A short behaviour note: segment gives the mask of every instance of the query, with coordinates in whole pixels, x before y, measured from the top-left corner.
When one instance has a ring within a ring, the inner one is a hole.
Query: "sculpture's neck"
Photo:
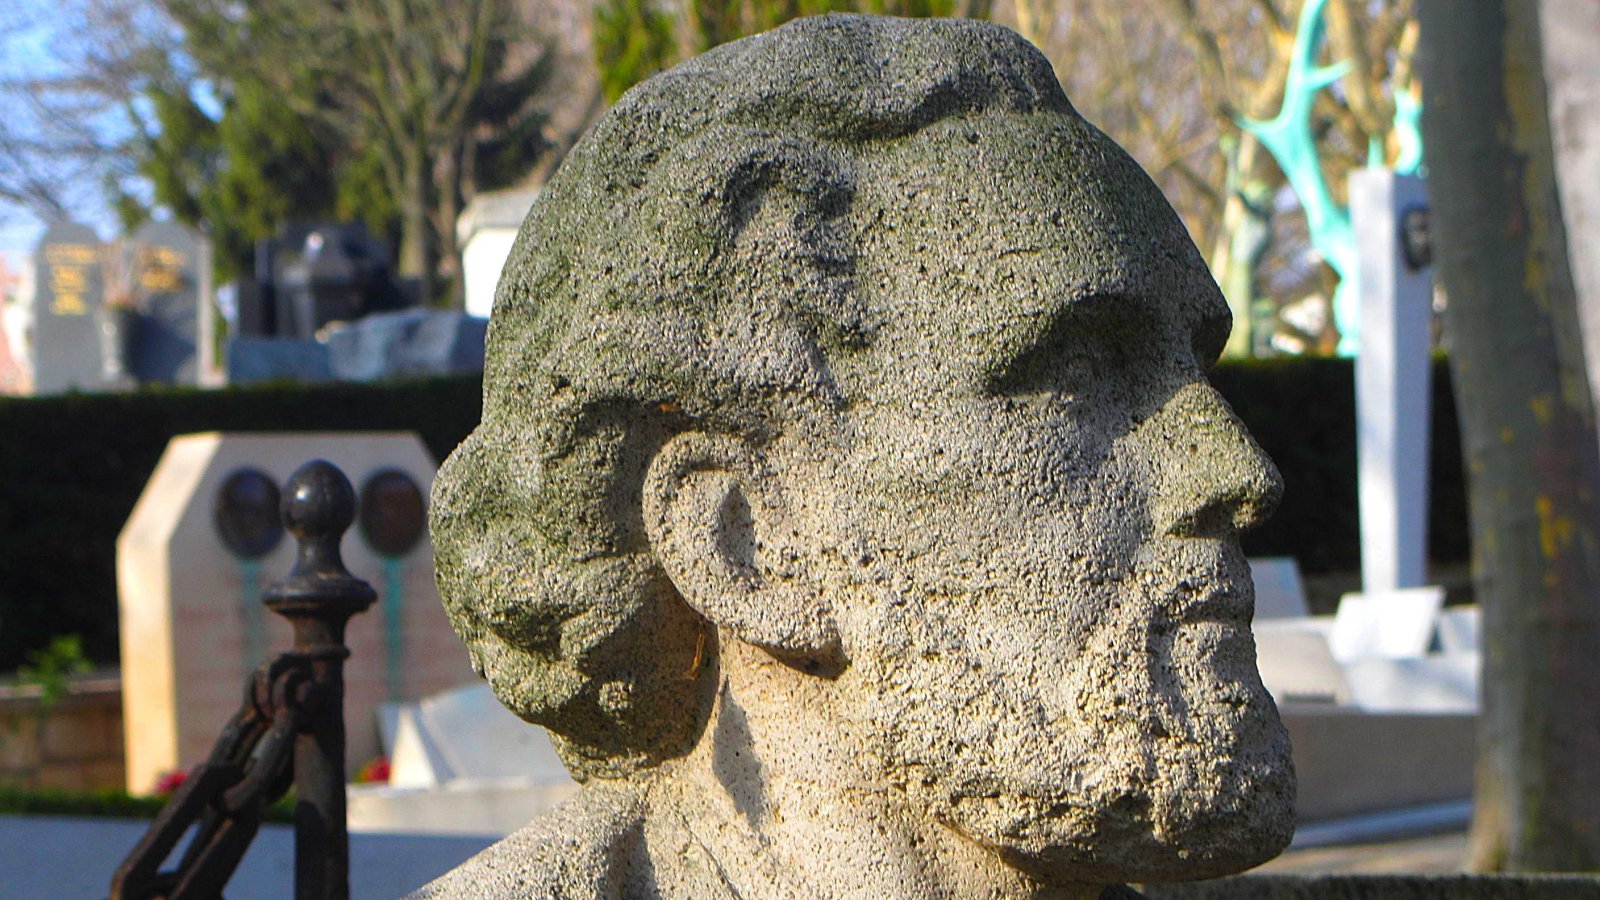
[[[884,782],[846,719],[838,715],[831,682],[799,672],[732,638],[721,643],[722,685],[704,735],[691,755],[663,769],[655,791],[683,813],[689,832],[721,866],[725,877],[742,897],[875,897],[1096,898],[1100,886],[1043,887],[1000,861],[996,855],[906,805],[905,794]]]

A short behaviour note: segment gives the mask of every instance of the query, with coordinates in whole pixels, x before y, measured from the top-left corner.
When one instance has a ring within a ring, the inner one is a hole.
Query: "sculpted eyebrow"
[[[1087,370],[1099,367],[1107,353],[1116,354],[1119,345],[1135,339],[1141,322],[1148,322],[1148,314],[1142,304],[1116,293],[1095,293],[1061,304],[1031,337],[1014,346],[988,370],[992,373],[985,381],[986,391],[998,395],[1035,393],[1068,387],[1085,376]]]

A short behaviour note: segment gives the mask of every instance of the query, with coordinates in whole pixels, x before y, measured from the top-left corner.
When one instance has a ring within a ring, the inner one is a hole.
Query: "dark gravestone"
[[[142,316],[131,349],[130,370],[140,383],[192,384],[196,382],[201,267],[204,263],[200,239],[190,230],[174,222],[147,222],[136,231],[131,252],[132,287]]]
[[[35,392],[41,394],[59,393],[71,389],[93,389],[102,386],[102,370],[99,310],[102,302],[101,242],[90,228],[71,222],[57,222],[49,227],[38,244],[35,257],[36,275],[35,313],[32,347]]]

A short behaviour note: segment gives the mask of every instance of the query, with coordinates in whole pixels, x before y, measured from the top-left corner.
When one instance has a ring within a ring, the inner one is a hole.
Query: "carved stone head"
[[[1282,488],[1275,469],[1204,377],[1230,330],[1229,310],[1178,218],[1134,161],[1073,111],[1043,56],[1013,33],[984,23],[828,16],[720,47],[631,90],[574,150],[528,215],[499,286],[489,332],[483,424],[448,460],[435,483],[432,523],[441,592],[476,665],[511,709],[551,730],[569,767],[582,778],[640,779],[705,739],[727,646],[747,644],[823,686],[862,756],[907,802],[1028,872],[1068,871],[1103,880],[1204,876],[1239,869],[1276,854],[1292,833],[1293,778],[1284,731],[1254,666],[1251,580],[1236,535],[1269,514]]]

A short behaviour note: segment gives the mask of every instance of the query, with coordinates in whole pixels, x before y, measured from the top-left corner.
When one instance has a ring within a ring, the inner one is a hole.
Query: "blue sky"
[[[0,23],[0,79],[8,79],[26,71],[36,71],[50,64],[50,57],[45,51],[50,35],[44,26],[13,31],[12,22]],[[0,252],[8,256],[8,263],[20,262],[15,255],[29,253],[43,226],[24,211],[0,203]],[[12,14],[26,16],[41,10],[44,5],[35,0],[18,0]]]
[[[74,3],[58,0],[0,0],[7,7],[0,15],[0,80],[65,72],[67,66],[57,58],[60,51],[73,51],[74,28],[82,25]],[[26,209],[0,202],[0,251],[13,271],[32,251],[45,225]],[[114,228],[114,221],[98,190],[83,190],[70,214],[76,219],[96,229],[106,238]],[[5,113],[12,119],[6,124],[12,128],[27,128],[27,109],[10,108]]]

